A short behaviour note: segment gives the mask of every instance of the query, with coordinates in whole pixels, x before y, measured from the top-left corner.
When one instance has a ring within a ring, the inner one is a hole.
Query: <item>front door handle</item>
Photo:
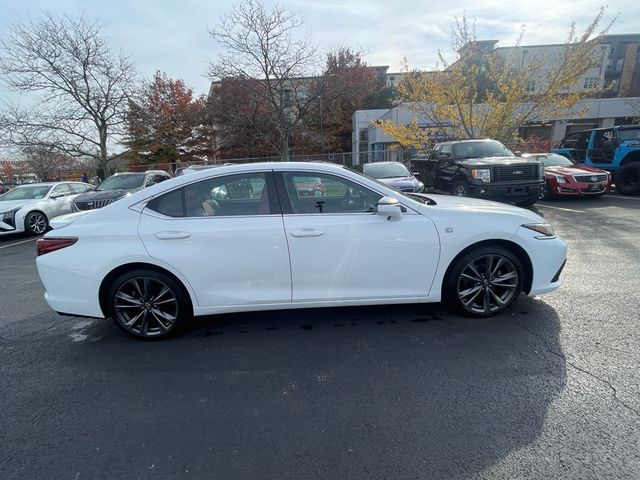
[[[296,237],[315,237],[322,236],[325,232],[321,230],[309,228],[303,228],[298,230],[294,230],[290,232],[291,236]]]
[[[156,235],[157,238],[161,240],[182,239],[190,238],[191,234],[187,232],[177,231],[165,231],[163,232],[158,232]]]

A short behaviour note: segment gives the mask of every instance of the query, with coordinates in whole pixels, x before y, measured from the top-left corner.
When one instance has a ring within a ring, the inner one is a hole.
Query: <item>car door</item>
[[[434,224],[428,219],[407,207],[399,220],[392,220],[377,213],[377,203],[383,195],[347,178],[325,173],[298,171],[276,172],[279,196],[282,202],[284,223],[290,252],[294,302],[343,301],[421,297],[428,295],[439,257],[439,240]],[[322,196],[308,196],[297,188],[313,179],[319,178],[324,186]]]
[[[71,213],[71,201],[75,195],[67,183],[63,183],[55,186],[50,193],[47,209],[47,214],[50,219],[64,214]]]
[[[223,307],[289,303],[291,299],[291,279],[287,244],[273,180],[273,174],[269,171],[220,176],[199,181],[169,192],[150,201],[142,212],[138,232],[149,255],[175,269],[189,282],[195,291],[199,306],[213,309]],[[237,189],[237,185],[250,185],[250,189]]]

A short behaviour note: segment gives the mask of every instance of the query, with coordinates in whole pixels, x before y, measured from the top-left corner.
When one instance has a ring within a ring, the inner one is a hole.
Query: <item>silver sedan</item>
[[[95,188],[91,185],[79,182],[50,182],[48,183],[36,183],[19,186],[0,197],[0,236],[23,232],[35,235],[43,234],[47,229],[52,218],[71,212],[71,204],[74,197]]]

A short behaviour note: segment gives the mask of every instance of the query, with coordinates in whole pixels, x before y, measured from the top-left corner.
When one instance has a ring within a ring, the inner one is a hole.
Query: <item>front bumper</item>
[[[567,261],[567,245],[560,237],[542,238],[536,232],[521,226],[516,233],[517,243],[521,245],[528,254],[531,261],[533,272],[533,276],[530,290],[526,293],[531,296],[552,292],[562,285],[561,273]]]
[[[470,194],[474,197],[501,201],[510,202],[518,202],[540,197],[544,183],[543,181],[532,183],[503,185],[487,183],[481,184],[470,184]]]
[[[605,181],[605,182],[590,183],[586,182],[573,182],[561,184],[556,183],[551,189],[552,194],[558,196],[583,196],[600,195],[606,193],[610,190],[610,183]]]

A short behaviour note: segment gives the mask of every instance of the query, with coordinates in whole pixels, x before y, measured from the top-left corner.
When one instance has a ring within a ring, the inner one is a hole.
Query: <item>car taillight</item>
[[[48,253],[70,246],[74,244],[78,241],[78,237],[67,237],[65,238],[46,238],[38,239],[36,242],[37,255],[39,256]]]

